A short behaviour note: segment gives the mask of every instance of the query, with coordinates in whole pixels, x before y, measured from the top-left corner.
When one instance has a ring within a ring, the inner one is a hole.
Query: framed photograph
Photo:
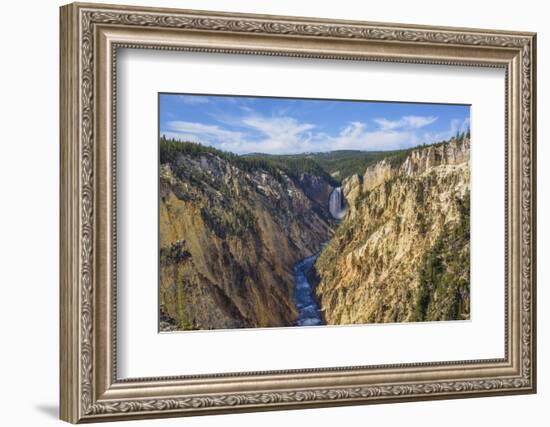
[[[436,27],[76,3],[61,7],[61,216],[60,351],[61,419],[74,423],[85,422],[528,393],[536,392],[536,308],[535,33]]]

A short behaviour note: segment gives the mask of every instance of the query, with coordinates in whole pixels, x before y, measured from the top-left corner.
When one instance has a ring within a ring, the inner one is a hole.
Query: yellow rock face
[[[362,178],[355,176],[345,182],[343,188],[351,208],[350,212],[315,264],[320,280],[317,291],[327,324],[344,324],[462,319],[469,319],[469,197],[470,185],[469,140],[454,141],[440,146],[431,146],[413,151],[399,167],[384,161],[368,168]]]
[[[292,267],[298,260],[318,251],[322,243],[330,238],[331,228],[328,216],[323,216],[314,197],[308,197],[304,192],[311,190],[320,201],[325,203],[331,188],[314,177],[303,177],[303,185],[284,175],[278,179],[259,171],[244,171],[235,167],[227,161],[212,154],[198,156],[181,156],[175,163],[162,165],[160,173],[160,287],[161,330],[290,326],[294,323],[297,313],[293,300],[294,282]]]

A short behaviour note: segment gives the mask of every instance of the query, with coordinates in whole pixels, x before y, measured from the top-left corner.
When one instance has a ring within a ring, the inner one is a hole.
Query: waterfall
[[[345,199],[342,193],[341,187],[337,187],[330,193],[329,200],[329,211],[333,218],[340,220],[346,215],[347,209],[345,205]]]

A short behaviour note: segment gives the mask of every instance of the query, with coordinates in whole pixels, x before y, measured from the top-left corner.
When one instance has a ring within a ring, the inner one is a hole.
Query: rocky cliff
[[[317,290],[324,316],[328,324],[343,324],[462,319],[469,319],[469,301],[470,245],[469,239],[470,143],[469,138],[459,138],[446,143],[422,147],[412,150],[406,158],[398,161],[384,160],[368,167],[362,176],[352,175],[344,181],[342,187],[350,208],[348,214],[319,258],[315,266],[320,280]]]
[[[160,192],[160,300],[161,330],[234,328],[284,326],[293,325],[298,313],[293,302],[294,281],[292,268],[296,262],[320,249],[321,243],[329,239],[332,232],[332,223],[326,211],[328,196],[332,187],[323,174],[301,173],[291,175],[287,172],[190,144],[180,146],[174,142],[163,145],[161,140]]]

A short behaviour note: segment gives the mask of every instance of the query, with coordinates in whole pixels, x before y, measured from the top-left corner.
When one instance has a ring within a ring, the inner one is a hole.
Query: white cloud
[[[293,118],[287,117],[277,117],[269,118],[256,115],[248,117],[242,120],[243,124],[259,131],[271,138],[288,137],[294,137],[304,132],[315,128],[314,125],[306,123],[300,123]]]
[[[324,147],[323,151],[347,149],[368,150],[392,150],[406,147],[415,139],[415,135],[411,132],[388,130],[378,130],[368,131],[366,123],[358,122],[351,122],[341,130],[337,136],[331,136],[324,134],[321,140]]]
[[[425,132],[421,135],[418,130],[438,120],[433,116],[405,116],[398,120],[392,121],[382,118],[373,120],[379,126],[372,130],[365,122],[359,121],[349,122],[335,134],[320,132],[314,124],[300,122],[294,118],[280,115],[269,117],[254,113],[250,109],[245,116],[219,120],[224,125],[219,125],[182,121],[172,121],[167,123],[167,128],[162,133],[171,138],[197,142],[212,146],[222,150],[238,153],[258,152],[272,154],[286,154],[347,149],[368,150],[391,150],[407,148],[422,143],[437,142],[454,136],[457,131],[465,131],[469,126],[469,119],[451,121],[449,129],[443,132],[435,133]]]
[[[471,118],[467,117],[462,121],[460,128],[460,132],[467,132],[470,128],[470,119]]]
[[[251,108],[246,106],[240,106],[239,108],[243,111],[247,113],[252,113],[255,111]]]
[[[381,130],[406,129],[418,129],[424,127],[433,123],[438,119],[434,116],[415,116],[411,115],[409,116],[405,116],[398,120],[388,120],[384,118],[378,118],[374,120],[380,127]]]
[[[447,140],[453,137],[458,133],[462,133],[467,131],[470,127],[470,119],[471,118],[467,117],[463,120],[457,119],[452,119],[447,130],[439,132],[425,132],[422,136],[422,142],[427,143],[435,143]]]
[[[200,123],[181,121],[172,121],[167,123],[169,130],[181,133],[186,133],[204,135],[208,137],[214,137],[222,139],[220,140],[234,139],[242,137],[242,133],[223,129],[216,125],[208,125]]]
[[[208,125],[194,122],[178,121],[172,121],[167,123],[167,128],[160,133],[169,138],[173,138],[185,141],[197,142],[215,147],[223,150],[237,152],[246,152],[243,147],[245,140],[243,133],[222,128],[216,125]]]
[[[384,118],[377,118],[373,120],[379,125],[379,127],[383,130],[391,130],[399,127],[403,125],[401,121],[391,121]]]
[[[437,120],[437,117],[433,116],[406,116],[402,119],[406,121],[408,127],[410,127],[416,129],[423,127],[424,127],[433,123]]]
[[[359,135],[363,133],[367,126],[366,124],[362,122],[354,121],[355,122],[350,122],[349,125],[344,128],[340,133],[340,137],[343,138],[355,138]]]
[[[244,118],[241,122],[242,125],[249,127],[265,136],[258,144],[258,150],[270,150],[265,152],[289,153],[294,152],[307,151],[307,147],[311,141],[311,131],[315,126],[308,123],[300,123],[292,117],[267,117],[256,115]]]

